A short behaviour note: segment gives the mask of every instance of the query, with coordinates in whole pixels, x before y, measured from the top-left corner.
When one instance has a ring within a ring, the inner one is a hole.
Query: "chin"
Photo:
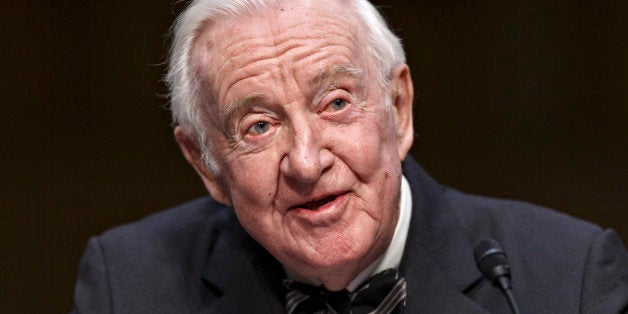
[[[344,272],[349,271],[353,272],[367,266],[372,261],[368,260],[370,256],[377,256],[376,252],[372,250],[373,246],[372,243],[365,243],[363,237],[360,244],[353,240],[347,241],[337,240],[333,242],[320,243],[314,248],[312,248],[303,254],[297,256],[299,257],[296,262],[296,266],[302,268],[305,264],[311,271],[331,272],[333,273],[337,271]]]

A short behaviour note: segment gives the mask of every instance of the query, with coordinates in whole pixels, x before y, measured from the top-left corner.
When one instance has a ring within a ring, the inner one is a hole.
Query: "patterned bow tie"
[[[343,314],[350,313],[354,314],[373,313],[390,313],[397,308],[405,304],[406,292],[406,283],[405,278],[400,278],[396,269],[388,269],[373,276],[352,293],[344,290],[334,292],[326,289],[322,286],[317,287],[298,282],[286,282],[284,286],[288,289],[285,308],[288,314],[299,313],[335,313]]]

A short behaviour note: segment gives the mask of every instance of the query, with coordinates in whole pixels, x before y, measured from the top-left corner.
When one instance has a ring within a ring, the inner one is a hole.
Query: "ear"
[[[210,170],[207,167],[203,159],[202,151],[198,146],[197,141],[191,136],[189,131],[185,127],[177,126],[174,131],[175,138],[184,156],[188,162],[195,170],[202,180],[206,188],[212,197],[218,202],[228,206],[232,205],[230,199],[225,192],[226,189],[219,179],[221,179]]]
[[[413,142],[414,136],[412,107],[414,98],[414,92],[412,80],[409,68],[405,63],[393,71],[391,77],[391,81],[393,89],[392,106],[396,130],[396,135],[399,157],[402,161],[406,156]]]

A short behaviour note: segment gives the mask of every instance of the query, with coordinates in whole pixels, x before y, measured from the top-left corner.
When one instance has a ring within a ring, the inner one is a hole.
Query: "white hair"
[[[207,119],[203,106],[210,105],[202,102],[207,98],[202,96],[201,83],[197,76],[192,52],[194,44],[200,34],[211,21],[215,21],[221,18],[237,16],[261,10],[270,6],[276,5],[280,0],[193,0],[183,12],[177,18],[171,29],[172,42],[165,81],[169,88],[169,94],[174,125],[180,125],[186,127],[192,138],[201,150],[203,161],[210,171],[215,174],[219,174],[219,168],[211,153],[210,144],[207,140],[206,127]],[[366,0],[349,0],[366,31],[364,37],[367,54],[375,64],[375,70],[379,81],[382,86],[388,86],[390,73],[398,66],[405,63],[405,56],[400,39],[389,29],[383,17],[373,5]]]

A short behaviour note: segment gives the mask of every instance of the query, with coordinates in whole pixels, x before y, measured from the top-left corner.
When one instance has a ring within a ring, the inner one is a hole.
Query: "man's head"
[[[223,1],[194,1],[177,21],[168,77],[171,91],[176,138],[186,158],[198,172],[211,195],[220,202],[233,206],[240,222],[249,233],[287,268],[301,276],[318,279],[330,289],[340,289],[382,253],[390,242],[398,216],[401,168],[400,163],[410,148],[413,134],[411,109],[413,94],[411,79],[400,44],[370,4],[360,0]]]

